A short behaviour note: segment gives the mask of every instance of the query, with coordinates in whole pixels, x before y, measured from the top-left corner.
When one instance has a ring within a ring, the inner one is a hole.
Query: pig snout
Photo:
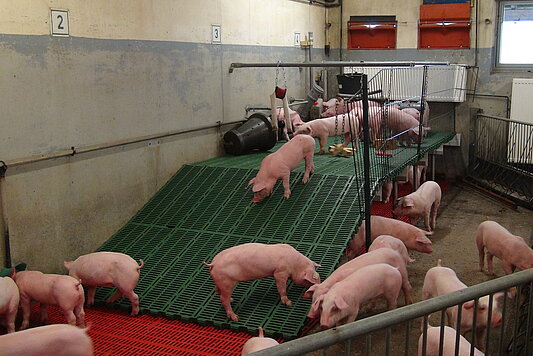
[[[266,189],[263,189],[259,191],[254,193],[254,196],[252,202],[254,203],[258,203],[265,199],[267,195],[266,193]]]

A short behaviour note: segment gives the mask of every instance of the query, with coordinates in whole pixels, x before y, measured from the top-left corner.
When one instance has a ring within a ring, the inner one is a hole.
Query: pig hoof
[[[287,299],[289,298],[285,296],[286,297],[282,297],[282,303],[290,307],[292,306],[292,304],[291,300]]]
[[[232,320],[236,322],[240,320],[239,319],[238,315],[234,314],[236,313],[230,313],[232,314],[228,314],[228,318],[230,318]]]

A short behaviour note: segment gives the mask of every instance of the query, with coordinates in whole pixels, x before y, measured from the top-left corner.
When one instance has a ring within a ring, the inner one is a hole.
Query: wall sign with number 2
[[[51,32],[52,36],[69,36],[69,27],[68,10],[51,9]]]

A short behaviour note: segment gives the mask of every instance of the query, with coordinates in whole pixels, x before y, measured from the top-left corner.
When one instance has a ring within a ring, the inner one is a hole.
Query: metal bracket
[[[5,178],[5,174],[7,170],[8,167],[4,161],[0,160],[0,162],[2,165],[0,167],[0,176],[1,178]]]

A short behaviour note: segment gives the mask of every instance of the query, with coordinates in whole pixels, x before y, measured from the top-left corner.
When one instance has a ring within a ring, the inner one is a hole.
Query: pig
[[[243,346],[242,350],[241,355],[245,355],[261,350],[275,346],[280,344],[275,340],[271,338],[264,337],[263,329],[259,327],[259,337],[253,337],[247,340]]]
[[[106,302],[112,302],[123,296],[129,299],[132,305],[132,316],[138,315],[139,309],[139,300],[138,296],[134,291],[140,276],[140,269],[144,266],[144,262],[140,260],[140,265],[132,258],[126,254],[114,252],[95,252],[78,257],[75,261],[65,261],[64,265],[69,271],[69,275],[81,281],[84,286],[88,286],[87,305],[89,306],[94,304],[94,297],[97,286],[114,286],[118,289]]]
[[[387,181],[389,182],[385,182],[382,186],[382,191],[381,202],[387,204],[385,203],[389,203],[390,198],[393,188],[393,182],[391,181]]]
[[[295,137],[288,142],[284,144],[275,152],[269,155],[262,160],[259,171],[255,177],[250,180],[247,186],[253,185],[252,190],[254,194],[252,202],[256,203],[260,202],[272,193],[274,186],[279,179],[282,179],[284,190],[284,198],[289,199],[291,193],[289,180],[291,171],[297,168],[302,159],[305,160],[305,172],[302,181],[305,185],[309,179],[309,175],[314,172],[313,156],[315,147],[315,142],[312,137],[305,135],[300,135],[299,137]]]
[[[411,294],[412,288],[409,281],[406,266],[404,259],[397,251],[390,249],[378,249],[378,250],[367,253],[347,262],[336,269],[324,282],[311,286],[304,294],[304,298],[313,297],[312,302],[308,317],[313,319],[319,316],[321,306],[320,297],[328,292],[334,284],[341,281],[357,270],[366,266],[374,264],[383,263],[388,264],[398,269],[402,278],[402,291],[403,289],[406,304],[410,304],[413,302]]]
[[[489,275],[494,275],[492,258],[495,256],[501,259],[503,268],[506,274],[512,274],[517,266],[521,270],[533,268],[533,251],[528,245],[522,237],[512,234],[502,226],[496,222],[492,221],[485,221],[478,225],[476,233],[476,242],[479,253],[479,271],[483,271],[484,267],[484,259],[485,247],[487,250],[487,262]]]
[[[439,184],[433,181],[426,181],[414,192],[403,197],[398,198],[396,202],[397,204],[393,212],[397,216],[406,216],[417,219],[423,217],[426,230],[433,231],[436,226],[436,218],[441,199],[441,190]]]
[[[85,315],[83,307],[85,301],[83,288],[80,281],[70,276],[54,274],[44,274],[39,271],[22,271],[14,274],[14,278],[20,293],[20,302],[23,312],[23,321],[20,330],[24,330],[29,325],[31,301],[35,301],[40,304],[41,312],[41,323],[46,322],[48,317],[47,308],[47,304],[58,305],[67,319],[68,324],[85,327]]]
[[[322,107],[323,111],[321,114],[321,117],[331,117],[337,115],[344,114],[348,111],[344,99],[340,98],[334,98],[322,103]]]
[[[432,232],[425,231],[405,222],[398,220],[375,215],[371,216],[371,240],[372,240],[381,235],[390,235],[402,240],[408,249],[426,253],[432,253],[432,242],[425,236],[432,235]],[[358,253],[364,249],[365,245],[365,223],[364,219],[361,225],[351,241],[347,249],[347,258],[354,258]]]
[[[40,356],[44,355],[65,356],[93,356],[93,344],[91,339],[87,334],[87,330],[70,325],[58,324],[45,326],[37,327],[22,331],[6,335],[0,336],[0,355],[5,356],[17,356],[21,355],[28,356]]]
[[[276,112],[278,120],[278,124],[280,132],[279,137],[284,140],[289,141],[293,134],[293,132],[288,132],[287,125],[285,118],[284,108],[278,108]],[[304,123],[297,112],[289,108],[290,118],[293,130],[300,126]]]
[[[407,249],[404,243],[400,240],[390,235],[381,235],[374,239],[368,250],[368,252],[382,248],[390,248],[398,252],[404,259],[406,264],[416,261],[410,257],[408,253]]]
[[[443,343],[443,347],[442,354],[439,354],[440,336],[441,331],[440,327],[428,327],[427,332],[427,342],[425,354],[423,348],[423,335],[419,336],[418,347],[418,356],[426,355],[427,356],[455,356],[456,330],[448,326],[444,326]],[[461,334],[459,337],[459,349],[458,356],[471,356],[471,345]],[[474,348],[473,356],[482,356],[485,354],[476,348]]]
[[[0,315],[4,315],[6,324],[7,332],[11,333],[15,332],[15,320],[17,315],[19,304],[20,297],[18,288],[12,277],[5,277],[0,277]]]
[[[320,282],[320,277],[314,267],[321,267],[288,244],[275,244],[271,245],[259,243],[246,243],[231,247],[220,252],[214,257],[211,263],[204,263],[209,269],[210,274],[215,284],[215,290],[220,296],[220,300],[226,312],[228,318],[235,321],[239,320],[238,315],[233,312],[231,305],[231,293],[238,282],[254,280],[266,277],[273,276],[276,282],[276,286],[283,304],[293,306],[286,293],[286,282],[290,277],[295,284],[309,286]]]
[[[300,135],[307,135],[319,138],[319,143],[320,147],[319,154],[324,154],[328,137],[333,137],[337,135],[344,135],[345,140],[343,145],[347,146],[351,141],[352,136],[355,142],[354,145],[357,146],[358,142],[358,138],[357,134],[359,130],[359,125],[358,120],[352,115],[348,114],[344,114],[336,117],[331,117],[313,120],[298,127],[294,134],[295,136]],[[350,131],[350,122],[351,124],[352,131]]]
[[[446,267],[442,267],[440,258],[436,266],[428,270],[424,280],[422,294],[422,299],[426,300],[430,298],[447,294],[463,289],[467,287],[457,276],[454,270]],[[496,293],[493,298],[492,313],[490,324],[488,318],[489,296],[484,296],[478,299],[478,307],[476,321],[476,339],[478,347],[483,345],[484,332],[487,327],[495,327],[500,325],[502,320],[502,316],[498,306],[501,302],[504,295],[503,293]],[[473,329],[474,306],[475,302],[472,300],[462,304],[462,311],[461,320],[458,320],[458,306],[451,307],[446,310],[448,325],[457,329],[457,326],[460,322],[460,330],[463,335]]]
[[[417,184],[420,185],[424,182],[426,181],[426,174],[427,166],[425,166],[417,165]],[[407,167],[407,183],[409,183],[413,189],[415,188],[415,184],[413,172],[415,167],[411,165]]]
[[[361,304],[382,295],[386,298],[387,304],[389,310],[396,308],[398,295],[402,284],[402,278],[400,272],[395,268],[387,264],[379,263],[363,267],[357,270],[341,281],[333,285],[327,293],[318,298],[322,305],[322,310],[320,318],[320,324],[322,329],[330,328],[334,326],[338,326],[355,321],[357,317]]]
[[[388,110],[387,123],[390,129],[393,136],[398,135],[398,143],[409,146],[413,143],[418,143],[419,137],[419,122],[412,116],[405,112],[393,107],[388,107],[387,110]]]

